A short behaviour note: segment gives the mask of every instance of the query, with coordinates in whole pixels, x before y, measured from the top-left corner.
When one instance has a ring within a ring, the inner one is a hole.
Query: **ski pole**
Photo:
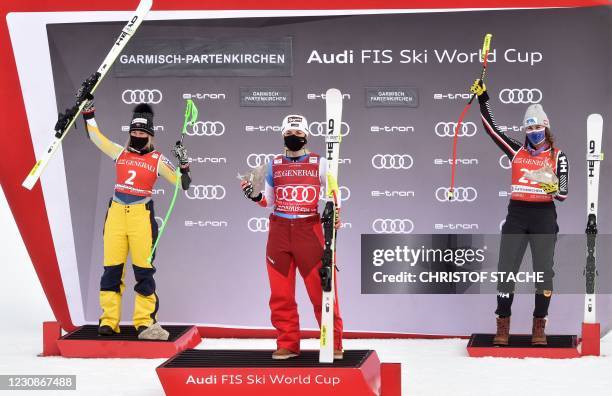
[[[448,195],[449,202],[454,196],[454,191],[456,167],[457,146],[458,136],[458,132],[461,127],[463,120],[473,101],[477,95],[473,94],[461,113],[456,125],[453,137],[453,147],[451,167],[451,180]],[[480,77],[480,81],[483,81],[485,76],[487,64],[487,57],[490,49],[490,45],[492,34],[487,33],[484,38],[481,54],[481,60],[483,65]]]
[[[147,262],[151,263],[161,237],[164,232],[167,223],[174,208],[178,193],[181,175],[180,172],[180,166],[178,166],[175,171],[176,181],[173,196],[168,211],[165,216],[155,242],[153,246],[149,257]],[[180,140],[176,144],[182,144],[184,136],[186,135],[187,126],[191,124],[192,125],[197,121],[198,115],[198,111],[192,99],[187,99],[185,111],[184,121],[180,136]]]

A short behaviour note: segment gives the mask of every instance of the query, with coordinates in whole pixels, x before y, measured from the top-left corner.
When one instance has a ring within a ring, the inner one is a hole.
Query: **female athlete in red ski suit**
[[[268,165],[265,178],[265,190],[254,196],[251,182],[243,180],[241,185],[246,197],[256,202],[263,207],[272,206],[274,210],[270,217],[269,233],[266,251],[266,261],[271,291],[270,305],[272,325],[278,330],[277,349],[272,355],[272,359],[286,359],[297,356],[300,351],[300,335],[299,320],[295,295],[296,268],[304,280],[308,295],[312,303],[316,319],[320,326],[322,307],[322,290],[319,272],[323,250],[324,240],[318,208],[321,187],[325,183],[326,159],[304,149],[308,132],[308,125],[304,117],[297,115],[291,115],[284,118],[282,130],[286,149],[285,155],[277,155]],[[338,307],[336,291],[334,311],[334,359],[342,359],[342,334],[343,326]]]

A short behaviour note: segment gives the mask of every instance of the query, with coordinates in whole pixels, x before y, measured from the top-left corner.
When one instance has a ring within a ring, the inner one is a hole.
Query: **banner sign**
[[[292,54],[292,37],[282,37],[277,39],[241,38],[222,39],[186,38],[162,38],[135,40],[120,56],[113,69],[115,77],[130,77],[197,76],[206,77],[215,76],[219,77],[236,76],[291,76],[293,63]]]

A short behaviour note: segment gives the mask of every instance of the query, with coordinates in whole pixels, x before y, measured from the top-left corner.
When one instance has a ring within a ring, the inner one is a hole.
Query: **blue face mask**
[[[527,137],[529,141],[534,147],[540,144],[544,141],[545,137],[545,127],[543,127],[538,129],[530,131],[527,132]]]

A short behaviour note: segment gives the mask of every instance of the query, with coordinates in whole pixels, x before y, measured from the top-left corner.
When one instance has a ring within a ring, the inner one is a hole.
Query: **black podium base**
[[[183,350],[197,346],[201,340],[198,330],[195,326],[183,325],[163,326],[170,334],[168,341],[156,340],[139,340],[134,326],[120,326],[120,333],[109,336],[99,336],[97,332],[98,326],[94,325],[85,325],[69,333],[57,340],[57,345],[62,356],[68,357],[117,358],[168,358]]]
[[[531,335],[510,335],[508,346],[497,346],[493,345],[494,334],[472,334],[467,349],[469,356],[474,357],[494,357],[525,358],[529,357],[536,358],[575,358],[580,356],[578,349],[578,340],[576,335],[547,335],[548,346],[533,346],[531,343]]]

